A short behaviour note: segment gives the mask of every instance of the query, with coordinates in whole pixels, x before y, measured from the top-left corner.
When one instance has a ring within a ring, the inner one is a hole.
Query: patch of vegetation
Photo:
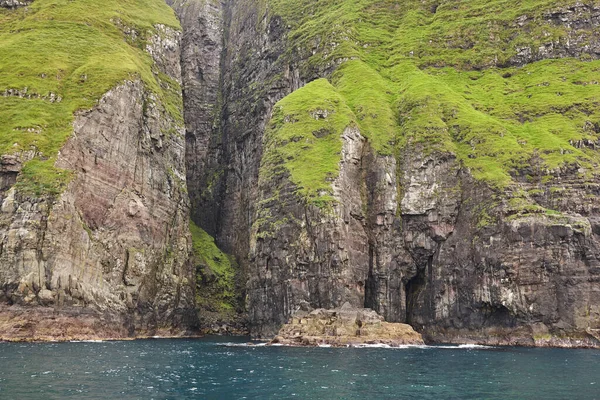
[[[59,195],[66,187],[72,176],[72,172],[67,170],[61,169],[55,167],[45,160],[33,159],[24,165],[17,182],[16,186],[19,191],[37,196],[50,195]]]
[[[403,154],[404,150],[418,147],[427,152],[452,152],[475,177],[500,190],[512,184],[514,176],[534,163],[542,170],[551,171],[565,165],[578,165],[586,175],[592,173],[600,162],[600,154],[595,150],[572,145],[581,140],[598,141],[600,134],[600,87],[598,80],[600,61],[590,61],[584,54],[581,59],[565,58],[532,62],[522,67],[511,67],[511,60],[516,60],[524,50],[535,56],[545,45],[560,46],[568,41],[570,27],[552,22],[546,14],[563,6],[574,5],[576,0],[526,0],[515,3],[507,0],[440,1],[434,0],[410,0],[401,2],[390,0],[311,0],[300,2],[288,0],[262,0],[266,12],[281,16],[290,28],[288,58],[304,57],[306,61],[301,67],[310,76],[338,65],[331,77],[331,93],[336,93],[339,101],[352,111],[353,121],[379,154]],[[329,151],[320,160],[297,153],[279,158],[304,195],[310,197],[327,190],[340,159],[339,147],[331,147],[331,142],[313,140],[310,147],[311,154],[319,154],[321,143]],[[311,109],[311,105],[298,103],[294,112],[299,115]],[[284,115],[276,109],[272,125],[279,126]],[[579,30],[577,36],[592,39],[595,35],[590,30]],[[302,89],[302,97],[311,98],[311,85]],[[326,171],[305,179],[297,176],[312,174],[311,169]],[[304,137],[299,124],[293,136]],[[294,151],[305,150],[299,145]]]
[[[265,134],[264,145],[264,153],[261,168],[262,175],[273,176],[276,172],[279,165],[283,163],[289,172],[292,182],[298,186],[299,193],[311,202],[323,205],[333,200],[331,182],[339,173],[339,159],[342,147],[341,135],[345,128],[355,123],[354,115],[342,97],[326,79],[319,79],[294,92],[276,104],[272,118]]]
[[[236,275],[236,269],[234,259],[220,250],[215,243],[214,238],[192,222],[190,222],[190,231],[192,235],[193,244],[194,260],[196,265],[197,287],[197,294],[196,298],[198,306],[209,311],[223,313],[234,312],[237,304],[236,285],[235,281]]]
[[[159,24],[179,29],[179,24],[172,10],[161,0],[105,0],[100,2],[92,0],[36,0],[32,5],[14,10],[0,8],[0,122],[0,155],[34,151],[35,157],[24,169],[19,178],[19,188],[36,195],[60,193],[70,174],[54,167],[58,152],[72,132],[75,111],[92,108],[105,92],[126,80],[141,79],[150,91],[160,98],[168,112],[181,119],[181,98],[177,83],[160,77],[152,69],[153,63],[149,54],[144,51],[149,37],[160,33],[155,27]]]

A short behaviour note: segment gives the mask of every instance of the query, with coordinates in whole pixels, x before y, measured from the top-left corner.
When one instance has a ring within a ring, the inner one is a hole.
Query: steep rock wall
[[[250,320],[255,333],[267,336],[275,334],[278,327],[299,310],[309,311],[317,307],[330,308],[347,302],[356,307],[362,307],[365,296],[365,286],[369,265],[369,239],[361,221],[365,219],[362,203],[361,164],[365,140],[357,129],[348,128],[342,133],[343,143],[340,176],[333,182],[334,196],[339,203],[324,214],[317,206],[308,204],[295,194],[295,189],[285,171],[280,171],[273,180],[263,176],[259,185],[260,198],[251,254],[252,264],[248,286]]]
[[[285,30],[279,18],[270,19],[254,2],[206,1],[167,1],[176,11],[183,26],[182,47],[182,62],[187,151],[187,179],[192,208],[192,220],[216,239],[217,245],[225,252],[236,257],[237,295],[240,303],[244,303],[248,274],[251,233],[257,200],[259,167],[262,153],[262,135],[273,105],[283,97],[301,86],[298,73],[283,54],[285,50]],[[199,287],[200,297],[204,288]]]
[[[55,168],[68,171],[69,180],[65,188],[56,193],[32,192],[27,186],[19,185],[20,174],[30,160],[40,156],[35,150],[2,156],[2,176],[0,228],[0,337],[7,339],[37,339],[114,338],[145,335],[179,335],[195,327],[194,276],[189,259],[191,244],[188,225],[189,205],[185,181],[185,143],[181,110],[171,108],[182,100],[178,84],[181,80],[180,59],[180,32],[172,27],[156,25],[140,51],[146,51],[152,57],[152,72],[159,85],[174,97],[168,101],[138,77],[121,83],[102,96],[94,108],[78,113],[73,123],[72,134],[56,157]],[[128,29],[128,36],[139,38],[143,32]]]
[[[247,306],[254,335],[271,335],[298,310],[340,307],[344,302],[377,310],[387,321],[408,322],[430,339],[441,341],[598,346],[594,333],[600,328],[598,270],[598,176],[597,83],[592,76],[599,56],[595,32],[600,9],[586,2],[543,3],[506,10],[499,2],[454,7],[452,2],[393,2],[364,0],[335,6],[327,1],[302,3],[266,1],[176,3],[190,51],[181,61],[199,73],[184,75],[184,89],[191,99],[186,99],[189,181],[195,220],[217,238],[217,244],[236,256],[247,276]],[[304,85],[323,76],[332,82],[319,104],[325,85]]]
[[[223,167],[223,150],[221,117],[223,104],[221,67],[225,30],[225,6],[219,1],[174,1],[169,3],[176,11],[184,28],[181,43],[182,48],[181,59],[185,114],[186,136],[186,161],[188,190],[192,205],[192,219],[210,234],[214,236],[217,230],[220,203],[218,197],[222,187]]]

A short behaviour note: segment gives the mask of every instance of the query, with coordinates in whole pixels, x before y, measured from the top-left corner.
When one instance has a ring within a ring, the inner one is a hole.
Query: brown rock
[[[424,344],[422,337],[408,325],[400,323],[392,323],[384,322],[382,317],[372,310],[351,308],[347,302],[342,308],[329,310],[317,309],[301,319],[294,318],[287,324],[283,326],[279,333],[269,344],[277,344],[307,346],[325,345],[340,346],[353,346],[369,344],[383,344],[391,346],[410,345],[420,345]]]

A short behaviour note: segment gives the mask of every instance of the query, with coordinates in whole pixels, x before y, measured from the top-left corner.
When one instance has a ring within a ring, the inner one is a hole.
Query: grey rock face
[[[507,344],[566,345],[599,345],[587,332],[588,328],[597,328],[600,323],[598,308],[598,238],[592,231],[587,214],[580,214],[582,200],[597,190],[578,185],[578,196],[580,200],[561,210],[565,213],[560,216],[535,215],[512,216],[508,202],[494,206],[492,192],[476,183],[463,171],[459,171],[458,180],[461,190],[461,198],[458,203],[458,214],[446,214],[450,236],[437,239],[438,246],[429,256],[431,260],[419,269],[408,290],[410,307],[409,322],[431,338],[444,341],[453,340]],[[482,209],[486,209],[494,222],[482,224],[480,220]],[[429,224],[428,240],[434,240],[435,225]],[[560,178],[569,179],[567,173]],[[432,182],[440,179],[431,176]]]
[[[524,47],[518,49],[518,54],[510,60],[511,64],[521,65],[545,59],[588,56],[594,59],[600,58],[600,42],[594,32],[600,24],[600,6],[579,2],[569,7],[559,7],[544,14],[543,21],[530,19],[526,16],[520,17],[515,23],[522,29],[527,29],[536,24],[545,23],[551,26],[559,26],[567,28],[568,37],[542,43],[538,48]]]
[[[194,206],[192,210],[192,219],[212,235],[216,236],[219,211],[219,195],[221,191],[224,171],[221,115],[223,106],[221,69],[225,27],[224,15],[226,11],[224,5],[218,1],[175,1],[172,5],[179,17],[184,30],[181,45],[181,62],[184,98],[186,133],[186,159],[188,188],[191,201]]]
[[[335,197],[340,202],[328,213],[313,205],[308,205],[295,194],[294,186],[288,179],[287,173],[277,176],[277,181],[262,180],[259,186],[259,204],[257,220],[254,226],[248,289],[250,320],[256,334],[270,336],[297,311],[318,308],[334,308],[346,302],[355,307],[363,307],[365,295],[365,284],[369,269],[370,253],[368,233],[363,224],[365,218],[362,205],[362,156],[365,140],[356,128],[348,128],[343,135],[343,158],[339,177],[333,184]]]
[[[242,275],[248,271],[251,233],[258,194],[258,178],[262,147],[262,135],[273,105],[282,98],[301,86],[299,75],[292,62],[284,57],[286,35],[281,19],[261,13],[253,2],[220,2],[191,0],[171,2],[180,18],[184,32],[182,40],[182,69],[186,127],[188,186],[192,207],[192,217],[195,222],[213,236],[222,250],[237,257]]]

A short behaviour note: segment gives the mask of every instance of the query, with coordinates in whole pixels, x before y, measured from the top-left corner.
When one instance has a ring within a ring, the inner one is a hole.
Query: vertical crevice
[[[364,307],[372,309],[379,312],[379,305],[377,299],[378,286],[375,273],[374,274],[375,254],[375,250],[373,244],[369,242],[369,266],[368,275],[365,284],[365,292]]]
[[[222,166],[223,153],[224,81],[223,75],[226,50],[228,11],[228,2],[189,2],[184,4],[167,0],[179,16],[183,31],[181,47],[182,92],[184,103],[184,117],[186,128],[185,153],[187,176],[187,184],[191,207],[191,219],[212,236],[218,236],[218,220],[220,212],[219,200],[222,194],[223,180],[225,176]]]
[[[229,165],[230,156],[228,147],[226,145],[229,141],[229,137],[227,123],[229,116],[226,100],[229,95],[226,85],[227,69],[228,45],[230,34],[232,17],[231,0],[225,0],[220,3],[222,10],[222,48],[220,56],[218,92],[217,103],[218,111],[215,115],[215,121],[212,122],[217,131],[212,133],[218,135],[218,141],[220,149],[218,156],[218,162],[219,168],[223,168],[213,199],[215,203],[215,231],[214,235],[218,245],[222,246],[218,234],[221,230],[223,222],[223,218],[220,199],[223,199],[226,195],[226,185],[228,174],[232,171],[222,166]]]

